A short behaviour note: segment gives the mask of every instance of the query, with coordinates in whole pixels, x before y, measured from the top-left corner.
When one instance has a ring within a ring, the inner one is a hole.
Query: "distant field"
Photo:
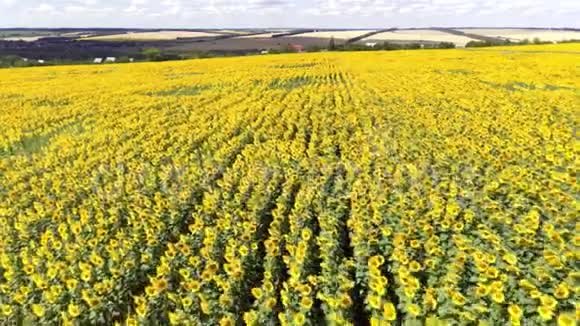
[[[303,37],[324,38],[329,38],[333,37],[337,39],[351,39],[374,31],[376,30],[352,30],[350,31],[327,31],[313,32],[293,35],[289,37]]]
[[[221,35],[219,34],[203,32],[179,31],[161,31],[159,32],[143,32],[137,33],[133,32],[121,34],[107,35],[103,36],[89,37],[83,39],[90,40],[174,40],[178,38],[186,38],[207,37],[211,37]]]
[[[580,32],[560,30],[546,30],[524,29],[458,29],[460,31],[468,33],[478,34],[483,36],[504,38],[513,41],[521,41],[525,39],[531,40],[535,38],[538,38],[543,41],[549,41],[554,42],[575,39],[580,39]]]
[[[45,36],[32,36],[24,37],[20,36],[17,36],[13,37],[7,37],[1,38],[0,36],[0,40],[9,41],[20,41],[33,42]]]
[[[442,42],[451,42],[455,44],[459,47],[464,47],[469,42],[475,40],[468,37],[455,35],[439,31],[424,29],[426,30],[400,30],[392,32],[385,32],[374,35],[368,39],[383,41],[387,41],[391,40],[396,41],[419,41]]]
[[[544,52],[549,53],[551,52],[556,53],[560,53],[565,52],[574,54],[580,54],[580,41],[575,43],[553,44],[525,45],[526,46],[517,45],[507,46],[491,47],[482,49],[480,47],[476,50],[493,51],[518,52],[531,52],[535,53]]]
[[[241,39],[262,38],[270,38],[274,35],[279,34],[279,32],[274,32],[276,33],[266,33],[249,35],[245,35],[237,37],[237,38]]]
[[[248,31],[234,30],[219,30],[215,32],[217,32],[225,34],[237,34],[242,35],[249,34],[249,32]]]

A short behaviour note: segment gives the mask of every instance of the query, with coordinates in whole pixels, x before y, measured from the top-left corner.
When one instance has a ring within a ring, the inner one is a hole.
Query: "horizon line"
[[[393,28],[402,29],[432,29],[436,28],[459,29],[457,28],[466,29],[550,29],[565,29],[580,30],[580,27],[576,27],[558,26],[560,27],[548,26],[427,26],[405,27],[389,26],[391,27],[318,27],[314,26],[302,27],[282,27],[278,26],[268,27],[189,27],[119,27],[115,26],[109,27],[93,27],[89,26],[85,27],[72,27],[68,26],[50,27],[33,27],[11,26],[9,27],[0,27],[0,30],[21,29],[44,29],[48,30],[53,29],[107,29],[130,30],[212,30],[221,29],[244,30],[282,29],[312,29],[335,30],[357,30],[376,29],[376,30]]]

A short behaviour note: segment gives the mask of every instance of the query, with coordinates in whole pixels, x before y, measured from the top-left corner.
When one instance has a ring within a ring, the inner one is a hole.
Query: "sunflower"
[[[499,303],[503,303],[505,299],[503,292],[499,291],[494,291],[491,293],[491,297],[494,302]]]
[[[139,317],[144,318],[146,316],[147,312],[147,308],[146,304],[140,304],[135,307],[135,311]]]
[[[569,297],[570,293],[570,291],[568,285],[565,283],[560,283],[556,288],[554,291],[554,296],[559,299],[565,299]]]
[[[305,324],[306,322],[306,318],[304,314],[302,313],[296,313],[293,319],[294,325],[300,326]]]
[[[483,297],[489,294],[490,292],[490,288],[487,286],[483,284],[479,284],[475,291],[476,295],[480,297]]]
[[[260,300],[262,298],[263,294],[263,292],[261,288],[254,287],[256,288],[252,288],[251,292],[254,297],[258,300]]]
[[[229,316],[225,316],[221,318],[219,322],[219,326],[231,326],[235,325],[235,321]]]
[[[381,306],[381,299],[379,296],[371,295],[369,296],[368,297],[368,302],[371,307],[378,310]]]
[[[352,300],[348,293],[343,293],[340,298],[339,303],[340,301],[340,306],[344,309],[348,309],[352,304]]]
[[[461,306],[465,305],[466,301],[466,299],[461,293],[454,291],[452,294],[452,300],[455,305]]]
[[[153,284],[152,283],[154,289],[158,292],[161,292],[168,288],[168,283],[166,279],[164,278],[159,278],[154,281]]]
[[[409,270],[412,272],[419,272],[422,268],[422,267],[420,263],[416,261],[412,261],[409,266]]]
[[[42,318],[45,314],[45,309],[43,305],[39,304],[33,304],[31,307],[32,313],[39,318]]]
[[[223,306],[231,306],[233,302],[232,303],[232,299],[229,295],[225,294],[221,294],[218,299],[219,303]]]
[[[396,310],[395,307],[392,302],[386,302],[383,306],[383,316],[386,320],[391,321],[392,321],[396,320],[397,316]]]
[[[74,318],[78,317],[81,313],[80,308],[78,305],[74,304],[70,303],[72,304],[69,304],[67,310],[70,316]]]
[[[273,310],[276,306],[277,302],[276,298],[272,297],[270,298],[269,298],[265,301],[265,305],[268,309]]]
[[[410,242],[410,246],[415,249],[419,248],[421,244],[418,240],[411,240]]]
[[[267,293],[271,293],[275,291],[274,284],[272,282],[268,281],[265,281],[263,285],[265,290]]]
[[[537,309],[537,311],[539,315],[542,320],[547,321],[551,320],[553,317],[553,311],[551,308],[544,306],[539,306]]]
[[[577,321],[574,315],[574,313],[562,313],[558,316],[557,323],[558,321],[558,326],[573,326],[577,325]]]
[[[409,313],[410,314],[415,317],[419,316],[421,313],[421,308],[416,304],[411,304],[407,306],[407,310]]]
[[[522,315],[522,310],[519,306],[515,304],[511,304],[508,308],[508,312],[511,320],[515,320],[519,321],[521,319]]]
[[[188,297],[183,298],[182,297],[181,302],[183,306],[183,307],[187,308],[191,306],[193,303],[193,302],[192,298],[188,296]]]
[[[0,310],[4,316],[9,316],[13,313],[13,309],[12,306],[5,304],[0,304]]]
[[[243,321],[244,319],[245,324],[251,326],[256,325],[256,323],[258,319],[258,314],[254,311],[247,311],[249,312],[245,312],[243,316]]]
[[[558,304],[557,300],[556,300],[552,297],[548,295],[544,295],[540,297],[540,300],[543,306],[547,307],[551,309],[555,309]]]

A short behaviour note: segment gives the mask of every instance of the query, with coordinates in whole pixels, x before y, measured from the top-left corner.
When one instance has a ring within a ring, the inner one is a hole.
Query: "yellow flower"
[[[384,262],[384,257],[382,256],[373,256],[369,259],[368,264],[370,268],[377,268],[381,266]]]
[[[78,281],[75,279],[70,279],[66,280],[66,287],[71,291],[75,290],[78,284]]]
[[[445,321],[440,319],[432,316],[427,318],[426,317],[425,326],[446,326],[448,325]]]
[[[491,297],[494,302],[499,303],[503,303],[505,299],[503,292],[499,291],[495,291],[491,293]]]
[[[369,304],[372,308],[377,309],[377,310],[381,308],[381,298],[377,296],[373,295],[369,295],[371,296],[368,296],[368,300]]]
[[[477,296],[482,297],[488,295],[490,291],[490,289],[488,286],[481,284],[479,284],[475,291]]]
[[[266,307],[271,310],[275,308],[277,302],[276,298],[272,297],[268,299],[267,299],[265,303]]]
[[[147,314],[147,305],[145,304],[140,304],[135,307],[135,311],[139,317],[144,318]]]
[[[92,274],[90,270],[86,270],[81,272],[81,279],[85,282],[90,282],[91,278],[92,278]]]
[[[542,295],[542,293],[540,291],[536,290],[531,290],[530,293],[530,297],[534,299],[537,299],[541,297]]]
[[[540,316],[542,320],[547,321],[551,320],[553,317],[553,311],[551,308],[544,306],[539,306],[537,309],[537,311]]]
[[[302,309],[307,310],[311,309],[313,302],[311,298],[307,296],[305,297],[303,297],[300,301],[300,305]]]
[[[202,311],[204,314],[209,315],[210,313],[210,306],[208,301],[202,299],[200,303],[200,307]]]
[[[38,317],[38,318],[42,318],[45,314],[45,309],[42,305],[38,304],[32,304],[31,308],[34,315]]]
[[[256,325],[256,324],[258,317],[256,312],[254,311],[247,311],[249,312],[245,312],[243,316],[243,319],[246,325],[251,326]]]
[[[170,325],[180,325],[181,323],[181,318],[179,314],[177,313],[172,312],[168,312],[168,316]]]
[[[305,285],[300,286],[299,291],[300,291],[302,296],[307,296],[311,294],[312,292],[312,288],[307,284],[303,284]]]
[[[536,289],[535,285],[529,281],[524,279],[519,281],[519,285],[523,288],[527,290],[532,290]]]
[[[312,231],[308,228],[304,228],[301,232],[302,238],[303,240],[308,241],[312,236]]]
[[[74,304],[70,303],[72,304],[69,304],[67,309],[70,316],[73,317],[78,317],[80,314],[81,313],[80,308],[78,305]]]
[[[179,274],[186,280],[189,280],[191,273],[189,269],[185,269],[183,268],[179,270]]]
[[[413,272],[419,272],[421,269],[422,268],[420,263],[416,261],[412,261],[409,266],[410,271]]]
[[[559,299],[565,299],[569,297],[570,293],[568,286],[566,283],[560,283],[556,288],[554,291],[554,296]]]
[[[396,319],[397,315],[395,306],[394,306],[392,302],[386,302],[383,306],[383,316],[386,320],[391,321],[397,320]]]
[[[251,292],[254,297],[259,300],[260,299],[262,298],[263,294],[263,292],[261,288],[252,288]]]
[[[348,293],[345,293],[341,295],[340,302],[340,306],[344,309],[345,309],[349,308],[352,304],[352,300]]]
[[[519,306],[515,304],[511,304],[508,308],[508,312],[510,316],[510,319],[515,320],[520,320],[522,315],[522,310]]]
[[[160,292],[166,289],[168,285],[167,281],[163,278],[158,278],[160,279],[156,279],[153,283],[153,286],[156,291]]]
[[[126,324],[128,326],[138,326],[138,321],[135,319],[131,317],[129,317],[128,319],[127,317]]]
[[[195,280],[190,280],[186,285],[188,289],[189,290],[195,293],[200,291],[201,287],[201,285],[199,281]]]
[[[249,253],[249,248],[246,246],[241,246],[239,250],[240,256],[244,257],[248,255]]]
[[[517,257],[515,255],[511,254],[507,254],[503,256],[504,261],[511,265],[516,265],[517,263]]]
[[[411,315],[415,317],[420,315],[421,314],[421,310],[419,306],[416,304],[411,304],[407,306],[407,310]]]
[[[181,301],[182,305],[187,308],[188,307],[190,307],[193,303],[193,301],[191,297],[184,297],[186,298],[182,298]]]
[[[11,306],[6,304],[0,304],[0,310],[4,316],[10,316],[12,314],[13,310]]]
[[[547,307],[553,310],[558,304],[557,300],[556,300],[552,297],[548,295],[544,295],[540,297],[540,300],[543,306]]]
[[[455,291],[452,295],[452,300],[455,305],[461,306],[465,305],[466,301],[465,297],[460,293]]]
[[[221,318],[219,324],[221,326],[231,326],[235,325],[235,323],[233,319],[229,316],[225,316]]]
[[[383,324],[382,322],[379,318],[372,316],[374,317],[371,317],[370,321],[370,325],[373,326],[383,326],[384,322]]]
[[[301,313],[297,313],[296,315],[295,313],[293,320],[294,324],[298,326],[303,325],[304,325],[306,321],[306,317]]]
[[[433,291],[431,291],[427,290],[424,297],[424,305],[425,305],[427,310],[435,310],[437,307],[438,303]]]
[[[574,313],[561,313],[558,317],[557,323],[558,321],[558,326],[573,326],[577,325],[577,323]]]

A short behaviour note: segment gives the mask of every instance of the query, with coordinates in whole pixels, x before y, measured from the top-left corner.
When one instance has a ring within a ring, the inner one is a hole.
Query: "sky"
[[[355,28],[426,27],[432,26],[445,27],[569,27],[580,28],[580,0],[155,0],[0,0],[0,27],[101,27],[150,28],[261,28],[272,27]]]

